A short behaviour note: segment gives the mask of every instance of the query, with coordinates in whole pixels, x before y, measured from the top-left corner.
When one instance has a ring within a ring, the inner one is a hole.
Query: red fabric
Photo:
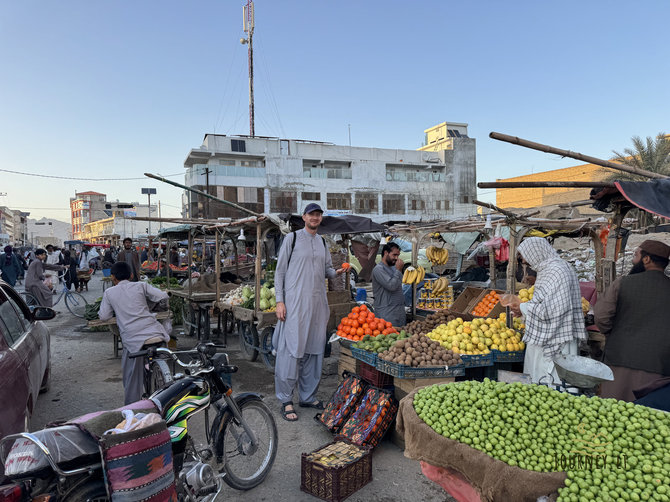
[[[481,498],[478,492],[461,474],[454,470],[435,466],[422,461],[420,463],[423,474],[429,479],[438,484],[454,498],[459,502],[481,502]]]
[[[579,282],[580,288],[581,296],[585,298],[592,306],[596,303],[597,299],[597,293],[596,288],[594,282]]]

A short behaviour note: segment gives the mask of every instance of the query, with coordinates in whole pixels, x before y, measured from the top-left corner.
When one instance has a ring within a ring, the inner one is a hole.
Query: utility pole
[[[243,38],[239,41],[243,44],[248,44],[249,93],[249,109],[250,131],[250,136],[255,137],[254,100],[253,75],[253,42],[252,44],[254,28],[254,6],[252,0],[247,0],[247,4],[243,8],[243,30],[247,35],[247,39]]]
[[[151,194],[155,194],[157,193],[155,188],[142,188],[141,191],[142,194],[147,194],[148,198],[148,215],[151,219],[151,207],[150,198]],[[147,232],[149,251],[149,256],[151,256],[151,221],[149,218],[148,223]]]
[[[207,167],[206,167],[204,172],[206,176],[206,193],[211,195],[209,192],[209,175],[212,171]],[[209,198],[205,198],[205,212],[204,217],[208,219],[210,216],[210,209]]]

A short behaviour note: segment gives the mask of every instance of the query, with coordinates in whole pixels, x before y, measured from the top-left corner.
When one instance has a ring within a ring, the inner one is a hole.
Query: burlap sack
[[[396,425],[397,431],[405,437],[405,457],[419,461],[423,461],[436,466],[455,470],[462,474],[479,492],[483,501],[507,502],[512,501],[519,502],[523,501],[534,502],[541,496],[548,496],[552,501],[557,498],[557,490],[564,485],[566,474],[562,472],[541,473],[522,469],[495,459],[465,444],[447,438],[437,433],[418,417],[413,407],[413,399],[417,388],[401,400]]]

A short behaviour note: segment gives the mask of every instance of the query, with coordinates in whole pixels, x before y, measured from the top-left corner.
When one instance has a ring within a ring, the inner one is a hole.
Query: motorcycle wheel
[[[263,361],[266,367],[270,372],[274,373],[275,367],[276,356],[272,354],[273,347],[272,344],[272,339],[274,332],[274,326],[269,326],[264,328],[260,335],[261,353]]]
[[[97,480],[90,481],[76,488],[67,495],[68,502],[108,502],[109,500],[104,482],[101,478]]]
[[[243,419],[256,435],[258,445],[254,447],[251,443],[247,434],[231,413],[227,416],[217,440],[223,451],[222,468],[226,475],[223,479],[230,486],[238,490],[249,490],[259,485],[266,477],[273,465],[277,451],[278,441],[278,435],[276,425],[272,414],[268,407],[261,401],[245,401],[240,408]]]

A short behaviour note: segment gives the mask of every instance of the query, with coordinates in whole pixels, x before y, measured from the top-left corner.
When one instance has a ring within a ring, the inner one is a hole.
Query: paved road
[[[55,319],[48,321],[52,337],[52,373],[50,390],[39,398],[31,421],[31,430],[37,430],[52,421],[69,418],[96,410],[115,408],[124,404],[120,365],[120,360],[113,357],[112,339],[108,332],[87,332],[82,321],[73,317],[62,303],[54,307],[59,313]],[[234,392],[253,391],[266,395],[266,402],[275,413],[279,434],[279,449],[274,467],[262,485],[248,492],[239,492],[226,486],[218,500],[274,501],[280,498],[292,501],[313,501],[317,499],[300,491],[300,456],[302,452],[309,452],[331,441],[332,435],[312,419],[314,411],[299,410],[300,420],[292,424],[281,419],[278,403],[273,394],[273,377],[260,362],[251,364],[240,357],[237,336],[229,338],[229,354],[232,362],[241,368],[233,377]],[[399,500],[452,501],[442,489],[421,474],[419,463],[404,457],[402,451],[388,440],[384,440],[375,450],[373,460],[373,481],[346,500],[387,502]],[[331,358],[326,365],[326,372],[320,390],[321,398],[327,400],[337,387],[336,358]],[[102,295],[100,277],[96,274],[89,284],[90,292],[83,292],[88,301],[93,301]],[[197,441],[204,440],[202,417],[196,417],[189,428]],[[196,342],[180,333],[180,327],[175,327],[179,348],[190,347]]]

